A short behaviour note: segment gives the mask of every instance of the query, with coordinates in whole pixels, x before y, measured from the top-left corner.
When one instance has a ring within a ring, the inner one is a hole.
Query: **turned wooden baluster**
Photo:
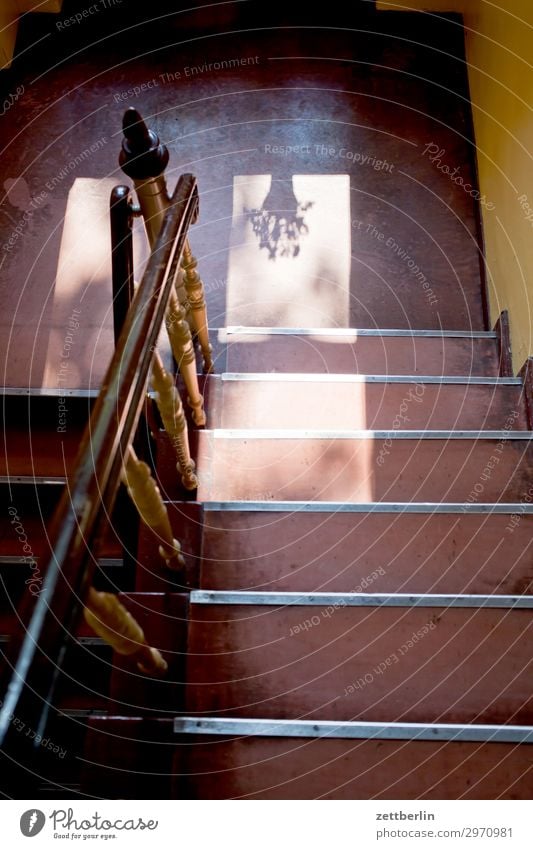
[[[186,239],[182,259],[182,266],[184,273],[183,280],[190,308],[190,315],[194,330],[202,351],[204,373],[209,373],[213,370],[212,347],[209,341],[209,334],[206,304],[203,283],[196,269],[198,264],[190,248],[189,241]]]
[[[162,499],[158,486],[152,476],[148,465],[138,459],[132,447],[130,447],[124,461],[122,471],[122,479],[127,487],[130,496],[137,509],[142,520],[160,540],[159,553],[165,561],[168,568],[176,570],[181,569],[185,564],[179,543],[173,536],[167,509]]]
[[[132,657],[136,662],[140,671],[147,675],[160,676],[166,672],[168,667],[166,662],[158,650],[148,645],[143,630],[129,611],[125,608],[114,594],[96,591],[91,586],[84,611],[84,618],[94,632],[108,643],[119,654]]]
[[[180,396],[175,385],[172,375],[167,372],[158,353],[155,351],[152,366],[152,383],[156,394],[155,398],[165,429],[171,440],[177,456],[177,468],[181,475],[183,485],[190,490],[196,489],[198,485],[198,480],[194,472],[195,465],[190,455],[187,424]]]
[[[191,334],[183,306],[181,305],[174,290],[170,297],[165,321],[174,358],[182,375],[188,394],[188,403],[192,410],[193,420],[198,427],[206,424],[206,417],[203,405],[203,398],[199,390],[198,379],[196,371],[196,358]]]

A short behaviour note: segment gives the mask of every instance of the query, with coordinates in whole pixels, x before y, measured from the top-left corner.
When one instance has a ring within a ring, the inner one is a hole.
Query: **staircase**
[[[367,332],[248,327],[225,329],[231,372],[208,377],[209,428],[199,434],[199,504],[176,501],[164,434],[159,435],[158,464],[160,483],[171,500],[174,527],[187,539],[190,580],[199,588],[178,597],[153,580],[154,543],[141,540],[137,581],[143,588],[126,599],[132,610],[144,613],[152,639],[171,661],[173,683],[157,684],[160,699],[143,688],[129,670],[113,670],[109,712],[89,717],[82,786],[91,795],[113,795],[116,770],[121,769],[133,799],[148,788],[140,769],[154,777],[154,793],[191,798],[517,798],[527,796],[533,751],[523,740],[531,740],[531,563],[532,515],[527,509],[532,460],[524,391],[519,379],[499,376],[498,334],[487,332]],[[384,357],[398,365],[398,374],[383,376]],[[409,404],[401,427],[392,427],[403,404]],[[286,371],[301,362],[302,349],[310,349],[300,372]],[[278,369],[264,374],[254,370],[266,362]],[[328,359],[327,339],[338,341]],[[164,613],[156,626],[155,610]]]
[[[352,799],[530,798],[533,761],[533,699],[531,691],[533,419],[528,387],[509,370],[505,316],[489,331],[474,242],[475,218],[462,192],[453,197],[454,216],[469,224],[444,234],[461,267],[461,285],[439,267],[439,311],[431,311],[418,283],[395,254],[397,289],[379,271],[391,258],[380,239],[356,227],[351,235],[357,299],[320,268],[314,277],[303,272],[327,254],[319,228],[310,226],[299,256],[266,261],[253,232],[237,222],[234,242],[244,259],[228,278],[225,325],[213,331],[217,371],[204,379],[208,427],[191,432],[200,485],[195,498],[186,494],[175,471],[175,459],[168,436],[152,424],[152,462],[187,564],[179,579],[162,567],[156,540],[120,502],[96,549],[96,587],[116,592],[169,665],[162,681],[141,675],[133,662],[117,655],[84,624],[80,624],[61,676],[42,751],[35,798]],[[38,564],[49,556],[47,521],[69,476],[95,390],[69,390],[67,429],[58,432],[59,394],[13,388],[4,394],[5,461],[1,480],[4,509],[0,526],[1,642],[20,632],[19,601],[40,588]],[[367,221],[379,224],[380,208],[370,172],[364,173]],[[418,155],[413,168],[442,193],[449,183]],[[444,212],[429,202],[427,226],[443,232]],[[287,326],[287,314],[317,319],[308,326]],[[393,105],[375,120],[402,125]],[[255,191],[237,174],[233,191]],[[390,153],[392,133],[383,137],[383,156]],[[10,792],[28,798],[23,781]],[[420,195],[403,200],[415,211]],[[283,281],[283,299],[272,296]],[[409,80],[401,94],[409,102]],[[428,138],[419,127],[418,143]]]
[[[51,724],[50,738],[66,756],[50,753],[45,792],[116,796],[116,770],[123,770],[120,797],[267,798],[519,798],[527,795],[533,750],[522,741],[531,738],[531,595],[531,448],[524,388],[518,378],[498,377],[500,353],[496,332],[313,330],[245,327],[224,329],[230,372],[208,377],[208,429],[198,433],[199,502],[178,499],[166,434],[160,432],[156,451],[160,484],[169,499],[174,530],[184,543],[191,592],[176,592],[157,567],[156,543],[147,531],[141,531],[135,573],[125,567],[111,531],[100,554],[100,585],[125,590],[121,598],[170,665],[166,681],[148,680],[83,627],[62,677],[60,713]],[[68,471],[70,439],[52,453],[50,435],[38,425],[52,420],[58,399],[6,397],[11,498],[28,538]],[[11,603],[32,575],[15,538],[3,535],[2,575]],[[4,635],[15,629],[9,601],[4,601]],[[88,401],[77,400],[80,425]],[[263,373],[254,370],[266,362],[277,370]],[[392,361],[399,374],[385,373]]]

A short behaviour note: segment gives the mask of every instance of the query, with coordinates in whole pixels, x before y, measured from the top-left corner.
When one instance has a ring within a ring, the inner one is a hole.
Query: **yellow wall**
[[[3,0],[0,4],[0,69],[9,66],[13,54],[17,32],[18,16],[18,10],[15,0]]]
[[[492,0],[491,4],[478,0],[464,0],[467,55],[476,140],[481,193],[496,205],[493,211],[483,209],[483,223],[485,237],[491,316],[494,321],[502,309],[509,309],[514,366],[516,371],[533,352],[533,15],[533,0]]]
[[[39,12],[59,12],[62,6],[63,0],[16,0],[16,4],[21,12],[26,12],[30,11]]]
[[[0,70],[9,67],[14,52],[18,25],[18,15],[29,11],[48,12],[60,12],[63,0],[18,0],[0,0]]]
[[[464,0],[377,0],[376,5],[377,9],[381,11],[424,11],[447,12],[463,12]]]

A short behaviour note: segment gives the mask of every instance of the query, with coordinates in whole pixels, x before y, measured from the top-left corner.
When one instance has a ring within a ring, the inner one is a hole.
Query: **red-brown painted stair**
[[[271,372],[344,374],[496,376],[500,375],[498,338],[496,334],[483,332],[446,335],[438,332],[431,334],[402,331],[363,331],[346,328],[305,330],[286,328],[229,328],[219,335],[227,344],[227,372]]]

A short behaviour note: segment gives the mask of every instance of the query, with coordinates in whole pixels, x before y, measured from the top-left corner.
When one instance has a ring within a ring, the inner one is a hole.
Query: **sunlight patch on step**
[[[234,176],[232,232],[228,268],[227,307],[227,324],[309,327],[349,327],[350,271],[351,238],[350,233],[350,183],[348,175],[275,175]]]
[[[323,501],[372,502],[376,500],[375,457],[375,445],[373,439],[343,440],[335,437],[302,440],[298,437],[294,438],[256,440],[252,431],[241,438],[224,438],[232,432],[213,431],[199,433],[198,467],[199,484],[198,501]]]
[[[224,381],[223,391],[222,428],[259,428],[298,429],[307,426],[319,429],[323,424],[325,429],[337,429],[340,423],[349,423],[348,429],[365,431],[368,426],[366,396],[368,387],[362,382],[345,383],[339,388],[339,380],[326,380],[313,384],[309,381],[298,382],[299,374],[295,382],[283,381],[278,382],[258,380],[238,382]]]

